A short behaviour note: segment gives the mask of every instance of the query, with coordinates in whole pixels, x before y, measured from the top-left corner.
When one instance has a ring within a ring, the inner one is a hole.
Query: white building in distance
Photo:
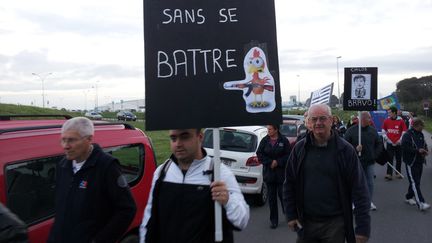
[[[137,99],[135,100],[130,100],[126,101],[122,100],[119,102],[114,102],[97,107],[98,112],[99,111],[107,111],[116,112],[121,110],[125,110],[134,112],[138,111],[139,112],[145,112],[145,100],[143,99]]]

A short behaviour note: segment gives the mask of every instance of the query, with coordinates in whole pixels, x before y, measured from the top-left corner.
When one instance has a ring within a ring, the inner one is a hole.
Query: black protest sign
[[[217,0],[144,0],[145,73],[146,129],[151,130],[248,125],[278,124],[282,122],[281,115],[281,105],[274,5],[274,0]]]
[[[378,69],[375,67],[345,67],[344,88],[343,110],[364,111],[368,111],[377,110],[377,73]]]

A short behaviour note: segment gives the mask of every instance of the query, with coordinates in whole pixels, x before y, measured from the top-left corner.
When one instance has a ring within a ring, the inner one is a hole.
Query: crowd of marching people
[[[405,196],[405,201],[410,205],[416,205],[421,212],[431,207],[426,203],[420,188],[420,182],[425,159],[429,152],[422,131],[424,127],[424,122],[411,113],[409,117],[402,116],[400,110],[393,106],[388,109],[388,116],[384,121],[382,127],[375,127],[369,112],[360,112],[358,116],[352,115],[346,127],[338,116],[332,115],[330,108],[326,105],[312,105],[304,115],[307,132],[298,136],[295,147],[286,149],[275,139],[271,139],[278,126],[272,126],[268,128],[269,134],[267,138],[261,142],[258,152],[258,156],[267,161],[266,156],[270,162],[263,162],[265,174],[271,171],[276,174],[277,165],[285,165],[285,177],[282,195],[282,209],[287,218],[289,227],[298,233],[297,243],[308,242],[367,242],[370,235],[371,220],[369,210],[377,210],[377,206],[373,202],[375,172],[374,168],[375,162],[387,166],[386,180],[390,182],[394,178],[403,179],[401,167],[402,161],[405,165],[408,184],[408,190]],[[277,190],[272,191],[270,207],[270,227],[275,229],[274,214],[277,209],[276,198]],[[278,159],[285,158],[289,154],[288,161],[280,163]]]
[[[425,158],[429,152],[423,133],[424,121],[413,116],[408,119],[403,119],[396,107],[391,107],[381,129],[375,127],[369,112],[361,112],[359,117],[353,115],[346,127],[338,116],[333,116],[329,106],[322,104],[311,105],[305,116],[306,133],[300,135],[293,147],[280,132],[277,124],[267,125],[267,135],[258,145],[257,156],[263,166],[263,177],[267,185],[270,211],[270,228],[278,228],[278,198],[282,205],[281,209],[288,222],[288,227],[298,233],[297,243],[316,242],[339,242],[358,243],[367,242],[370,236],[371,226],[370,211],[378,208],[373,202],[375,170],[374,165],[384,153],[384,162],[387,166],[386,181],[404,178],[401,169],[404,161],[409,186],[404,200],[411,205],[415,205],[422,211],[431,208],[421,193],[420,184]],[[201,128],[169,130],[170,147],[172,154],[168,160],[157,168],[153,176],[152,185],[140,230],[140,242],[178,242],[191,243],[214,242],[214,201],[222,206],[223,242],[234,242],[233,231],[245,229],[249,220],[249,207],[232,172],[225,165],[221,165],[220,179],[215,178],[212,159],[202,147],[203,134]],[[57,166],[56,195],[56,214],[48,242],[117,242],[134,218],[136,206],[129,189],[116,163],[117,159],[106,153],[93,141],[94,126],[91,121],[83,117],[76,117],[65,122],[62,128],[61,140],[66,156]],[[25,227],[21,221],[0,204],[1,227],[0,232],[0,242],[26,242]],[[77,175],[90,183],[101,183],[100,191],[85,195],[78,190],[68,191],[71,184],[78,183]],[[108,201],[101,201],[101,192],[108,195]]]

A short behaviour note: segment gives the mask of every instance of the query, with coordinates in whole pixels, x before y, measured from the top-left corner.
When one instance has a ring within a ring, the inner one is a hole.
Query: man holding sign
[[[213,159],[208,156],[202,146],[203,134],[200,129],[169,130],[172,156],[154,172],[152,187],[140,231],[140,242],[159,243],[165,242],[190,243],[203,243],[214,242],[214,201],[219,202],[223,207],[223,242],[233,242],[233,229],[244,229],[249,219],[249,208],[244,199],[233,173],[225,165],[221,164],[221,181],[213,181]]]
[[[365,174],[370,196],[371,202],[371,210],[376,210],[376,207],[372,201],[372,199],[374,188],[374,174],[375,176],[374,167],[375,161],[378,156],[381,152],[382,148],[382,140],[379,136],[375,128],[371,126],[371,116],[369,112],[363,111],[360,118],[361,120],[361,144],[359,144],[359,137],[358,128],[359,124],[350,127],[347,131],[344,137],[356,150],[359,154],[359,158],[364,172]]]

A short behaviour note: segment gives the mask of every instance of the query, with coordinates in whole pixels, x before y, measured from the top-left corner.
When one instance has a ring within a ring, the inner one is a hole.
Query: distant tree
[[[336,107],[336,106],[339,102],[339,100],[336,95],[332,95],[330,99],[330,107]]]
[[[417,78],[415,77],[406,79],[399,81],[396,85],[396,94],[404,110],[412,111],[420,114],[424,112],[423,108],[423,104],[425,101],[432,102],[432,76],[424,76],[426,77]]]
[[[413,77],[408,79],[400,80],[396,85],[396,93],[398,98],[401,103],[420,102],[426,99],[430,99],[432,96],[432,76],[426,76],[419,78]]]

